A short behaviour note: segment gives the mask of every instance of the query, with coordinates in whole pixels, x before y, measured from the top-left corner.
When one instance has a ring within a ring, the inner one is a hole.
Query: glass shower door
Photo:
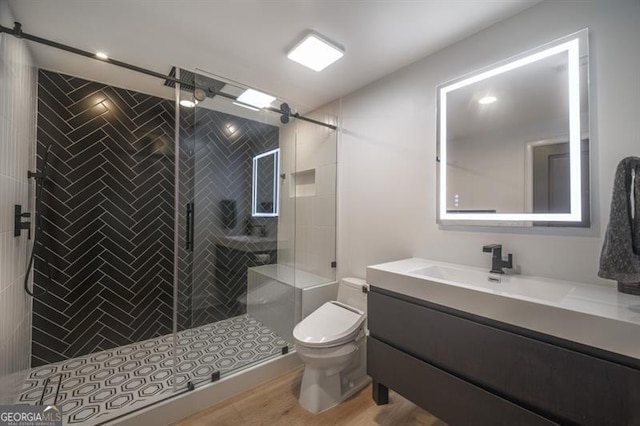
[[[194,95],[200,100],[193,109],[181,108],[181,123],[187,149],[181,173],[181,208],[184,212],[184,249],[180,269],[186,272],[181,276],[179,288],[177,385],[189,380],[194,384],[211,381],[269,358],[288,352],[293,319],[294,287],[278,280],[279,254],[284,247],[291,247],[295,241],[279,228],[283,214],[293,221],[295,215],[294,206],[282,206],[280,194],[282,182],[279,170],[283,162],[280,151],[283,136],[295,134],[295,123],[283,124],[278,113],[251,110],[233,101],[245,89],[204,72],[193,74],[194,87],[181,93],[186,97]]]

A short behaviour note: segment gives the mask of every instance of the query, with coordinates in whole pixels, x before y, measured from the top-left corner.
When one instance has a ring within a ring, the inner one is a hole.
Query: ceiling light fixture
[[[191,108],[195,107],[195,106],[197,102],[188,99],[184,99],[180,101],[180,105],[184,107]]]
[[[186,94],[184,98],[180,100],[179,104],[184,107],[189,108],[193,108],[198,104],[198,100],[196,99],[195,98],[193,94]]]
[[[96,52],[95,55],[98,59],[105,60],[107,60],[109,57],[105,53],[101,52]]]
[[[237,101],[260,109],[269,106],[276,99],[275,97],[258,91],[253,89],[246,89],[239,97],[238,95]]]
[[[255,111],[260,111],[260,109],[240,102],[235,102],[234,100],[233,104],[250,110]]]
[[[320,71],[339,59],[344,55],[344,50],[326,40],[317,34],[312,33],[307,35],[288,53],[287,57],[292,60],[301,64],[315,71]]]
[[[493,103],[497,101],[497,98],[493,96],[486,96],[478,100],[478,103],[484,105]]]

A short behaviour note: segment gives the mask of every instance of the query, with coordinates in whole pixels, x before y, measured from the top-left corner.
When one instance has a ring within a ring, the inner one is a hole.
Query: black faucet
[[[513,256],[510,252],[506,261],[502,257],[502,245],[498,244],[491,244],[483,246],[483,252],[488,252],[492,253],[492,266],[490,271],[491,273],[504,274],[503,268],[513,269]]]

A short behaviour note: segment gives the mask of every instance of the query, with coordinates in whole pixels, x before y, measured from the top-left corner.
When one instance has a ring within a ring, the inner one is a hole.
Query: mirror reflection
[[[253,157],[253,174],[252,197],[252,215],[255,217],[273,217],[278,215],[279,168],[279,149],[276,149]]]
[[[589,226],[589,150],[587,29],[501,64],[439,87],[439,220],[528,222],[530,226]]]

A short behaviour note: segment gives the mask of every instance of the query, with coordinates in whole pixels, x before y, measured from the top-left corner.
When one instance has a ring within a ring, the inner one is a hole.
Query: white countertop
[[[477,285],[435,277],[428,277],[414,272],[433,266],[456,269],[471,275],[489,274],[487,269],[477,268],[415,258],[367,267],[367,281],[370,285],[473,314],[634,358],[640,360],[640,297],[619,293],[615,286],[607,287],[531,276],[505,275],[501,283],[485,283]],[[517,291],[517,287],[527,289],[527,292]]]

